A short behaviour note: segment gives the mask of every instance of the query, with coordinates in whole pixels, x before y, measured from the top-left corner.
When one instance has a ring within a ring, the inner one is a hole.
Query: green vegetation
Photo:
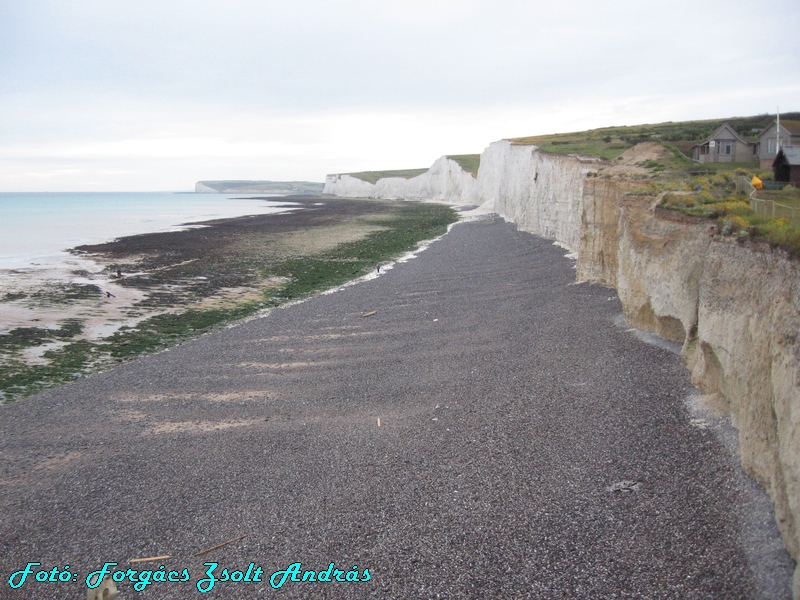
[[[97,345],[97,349],[118,360],[134,357],[142,353],[155,351],[207,330],[214,326],[250,316],[266,307],[284,304],[342,284],[373,270],[378,263],[389,260],[403,252],[412,249],[418,242],[436,237],[446,232],[447,226],[457,220],[457,214],[449,207],[438,204],[399,203],[385,218],[372,222],[387,228],[372,233],[362,240],[340,244],[333,249],[316,255],[287,259],[267,269],[262,275],[283,277],[288,281],[279,288],[271,291],[260,301],[239,303],[231,307],[188,311],[153,316],[132,327],[123,327],[102,343]]]
[[[786,186],[783,190],[769,191],[760,191],[756,194],[759,200],[771,201],[779,203],[796,209],[800,209],[800,189],[794,188],[790,186]]]
[[[351,173],[347,173],[347,175],[374,184],[381,178],[397,177],[407,179],[413,178],[426,172],[430,169],[426,168],[423,168],[421,169],[387,170],[388,171],[370,171]]]
[[[370,271],[378,264],[414,247],[421,241],[439,236],[446,232],[447,226],[458,219],[456,213],[448,206],[430,203],[404,203],[397,205],[387,218],[373,221],[373,223],[387,228],[372,233],[362,240],[344,243],[331,250],[315,256],[290,259],[276,266],[269,274],[288,278],[289,282],[282,287],[269,302],[274,305],[306,296],[336,286]]]
[[[29,295],[24,292],[6,292],[0,300],[2,302],[8,302],[23,299]]]
[[[751,178],[754,173],[764,180],[773,178],[771,170],[760,170],[757,163],[753,162],[743,163],[697,163],[692,161],[692,166],[685,170],[691,175],[696,175],[734,172],[743,175],[749,175]]]
[[[91,284],[85,284],[65,283],[63,284],[56,284],[48,286],[31,294],[25,294],[24,292],[12,293],[4,295],[3,301],[10,301],[25,298],[32,304],[48,305],[55,304],[69,304],[73,301],[83,299],[98,298],[102,296],[102,290],[97,285]]]
[[[635,144],[625,141],[618,135],[605,130],[593,130],[595,131],[529,137],[510,139],[514,143],[520,145],[537,145],[542,152],[557,154],[578,154],[586,156],[594,156],[609,160],[613,160]]]
[[[459,164],[463,170],[471,174],[476,178],[480,164],[480,154],[469,154],[467,155],[453,155],[447,156],[447,158],[454,161]]]
[[[5,362],[0,367],[0,401],[7,401],[31,395],[60,383],[65,383],[76,379],[87,373],[95,360],[95,348],[93,344],[84,340],[77,340],[57,349],[49,350],[43,353],[42,357],[47,360],[47,364],[39,365],[28,365],[18,360],[13,359]]]
[[[657,188],[668,188],[660,203],[663,208],[674,210],[693,216],[716,220],[719,234],[744,239],[764,240],[775,246],[785,249],[793,256],[800,256],[800,220],[783,217],[774,218],[765,214],[759,214],[752,208],[750,199],[744,190],[736,192],[736,177],[752,178],[752,174],[742,169],[735,169],[686,178],[678,185],[674,182],[667,186],[651,183]],[[758,193],[759,200],[766,200],[769,195],[780,199],[781,203],[798,210],[795,214],[800,216],[800,190],[788,187],[783,191]]]
[[[744,137],[751,139],[773,121],[774,115],[759,116],[604,128],[581,132],[514,138],[509,141],[522,145],[536,144],[542,152],[558,154],[575,154],[598,157],[613,161],[619,158],[625,151],[642,142],[656,142],[668,151],[664,160],[644,160],[634,165],[647,170],[647,175],[637,177],[651,180],[647,188],[630,193],[654,195],[667,191],[660,204],[663,208],[679,211],[689,215],[716,220],[720,234],[735,236],[739,239],[760,239],[785,249],[795,256],[800,256],[800,197],[797,190],[759,191],[753,209],[748,195],[750,187],[741,183],[744,178],[748,183],[754,173],[767,183],[772,177],[771,172],[760,172],[756,163],[696,163],[689,158],[693,145],[709,136],[719,126],[727,122]],[[781,119],[792,120],[800,119],[800,113],[785,113]]]
[[[187,309],[149,317],[132,326],[124,326],[111,336],[95,343],[77,338],[83,331],[79,320],[65,320],[58,329],[29,327],[16,329],[0,337],[0,402],[13,400],[77,378],[89,372],[150,352],[156,351],[196,336],[216,326],[252,315],[265,308],[277,306],[339,285],[371,271],[378,263],[390,260],[421,242],[445,233],[448,225],[459,218],[450,206],[430,203],[364,202],[373,230],[361,239],[342,243],[310,255],[272,258],[267,253],[258,257],[262,261],[253,275],[261,280],[284,281],[264,288],[260,298],[228,302],[221,306]],[[253,271],[254,257],[249,254],[230,257],[223,263],[207,262],[207,268],[216,271]],[[47,350],[40,355],[46,364],[27,364],[19,351],[56,342],[62,343],[61,347]],[[186,273],[195,274],[198,263],[193,262],[172,270],[173,283],[186,278]],[[168,304],[181,300],[181,294],[163,300]],[[160,282],[164,278],[165,269],[156,273]],[[206,290],[210,294],[218,290],[215,284]],[[139,280],[137,287],[147,288],[147,284]],[[237,277],[234,282],[238,285],[245,281]],[[202,271],[213,278],[212,270]],[[224,253],[215,258],[222,262]],[[194,289],[191,294],[203,294]]]
[[[636,164],[644,168],[649,169],[653,172],[658,172],[666,170],[666,164],[663,164],[651,159],[649,159]]]
[[[577,154],[600,157],[609,160],[615,159],[626,150],[641,142],[650,141],[660,142],[685,154],[691,154],[693,144],[707,137],[715,128],[724,123],[729,123],[734,129],[745,137],[757,134],[774,119],[774,115],[763,114],[758,116],[698,121],[672,122],[631,126],[610,127],[586,131],[516,138],[510,139],[513,143],[523,145],[536,145],[544,152],[559,154]],[[781,117],[787,120],[800,119],[800,113],[787,113]]]
[[[193,309],[182,312],[157,315],[144,320],[134,327],[122,327],[111,336],[95,346],[98,351],[103,352],[120,362],[146,352],[153,352],[194,336],[215,326],[249,316],[261,310],[265,305],[261,302],[246,302],[226,308],[199,310]]]
[[[379,171],[370,171],[351,173],[346,174],[369,183],[374,184],[380,179],[394,177],[398,177],[408,179],[418,176],[427,172],[428,168],[420,169],[389,170]],[[470,154],[468,155],[451,155],[447,157],[460,165],[462,169],[476,177],[480,163],[480,154]]]
[[[80,320],[74,319],[65,319],[58,329],[50,329],[42,327],[18,327],[5,334],[0,334],[0,356],[17,350],[39,346],[57,341],[71,338],[81,333],[83,328]]]

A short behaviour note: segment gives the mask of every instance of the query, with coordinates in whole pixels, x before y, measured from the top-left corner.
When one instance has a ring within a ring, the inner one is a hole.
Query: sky
[[[800,2],[796,0],[425,0],[134,0],[0,0],[0,191],[112,191],[192,190],[197,180],[250,179],[323,181],[327,173],[426,167],[443,154],[478,153],[498,139],[612,126],[750,115],[800,110]]]

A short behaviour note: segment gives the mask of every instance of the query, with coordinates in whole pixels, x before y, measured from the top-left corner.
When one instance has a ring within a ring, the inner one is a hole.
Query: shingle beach
[[[371,279],[308,300],[0,408],[0,599],[85,599],[87,575],[113,561],[120,570],[189,571],[190,581],[155,581],[138,593],[129,579],[118,584],[122,599],[245,598],[775,598],[788,597],[792,565],[781,543],[768,500],[740,470],[718,422],[689,412],[686,399],[698,394],[677,354],[643,341],[619,323],[621,307],[613,289],[574,282],[573,262],[550,241],[520,232],[498,218],[461,222],[419,255]],[[8,579],[34,561],[33,569],[75,573],[74,581],[37,581],[33,573],[15,590]],[[206,594],[197,587],[213,561],[217,578],[225,568],[235,581],[216,581]],[[171,557],[130,565],[130,558]],[[296,581],[312,570],[320,581]]]

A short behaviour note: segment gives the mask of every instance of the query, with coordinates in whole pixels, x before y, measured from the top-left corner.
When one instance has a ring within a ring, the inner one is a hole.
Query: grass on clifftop
[[[425,173],[430,169],[422,168],[420,169],[388,170],[380,171],[369,171],[350,173],[345,173],[350,176],[374,184],[380,179],[394,177],[409,179]],[[459,164],[463,170],[471,174],[476,178],[480,162],[480,154],[470,154],[468,155],[450,155],[446,157],[452,160]]]
[[[788,251],[792,256],[800,257],[800,192],[791,188],[776,192],[758,191],[752,203],[748,195],[752,189],[747,184],[755,174],[766,182],[772,179],[772,171],[762,171],[756,163],[697,163],[690,159],[693,145],[705,139],[720,125],[727,123],[747,139],[751,140],[774,120],[774,115],[765,114],[760,116],[600,128],[588,131],[516,138],[508,140],[517,145],[536,145],[542,152],[556,154],[575,154],[605,159],[616,163],[624,152],[643,142],[655,142],[666,149],[663,159],[638,161],[635,165],[644,169],[644,174],[632,175],[632,179],[641,179],[648,187],[641,192],[654,195],[668,191],[659,205],[663,208],[678,211],[685,214],[717,221],[718,233],[741,240],[763,240]],[[784,113],[781,119],[792,120],[800,119],[800,113]]]
[[[720,234],[744,241],[749,239],[766,241],[775,246],[786,249],[792,257],[800,257],[800,191],[789,186],[782,190],[773,192],[758,191],[755,202],[752,202],[745,189],[736,190],[736,178],[748,179],[753,175],[742,169],[689,177],[682,181],[651,183],[655,191],[667,190],[660,203],[661,207],[693,216],[715,220]]]
[[[454,161],[465,171],[476,177],[480,166],[480,154],[470,154],[466,155],[449,155],[447,158]]]
[[[371,171],[351,173],[345,173],[349,176],[374,184],[380,179],[384,178],[397,177],[407,179],[413,178],[426,172],[430,169],[427,168],[423,168],[419,169],[390,170],[382,171]]]
[[[647,141],[657,141],[676,148],[685,154],[691,154],[693,145],[710,135],[715,128],[727,122],[738,132],[746,137],[755,135],[773,121],[774,115],[765,114],[752,117],[736,117],[721,119],[610,127],[579,132],[512,138],[508,141],[521,145],[537,145],[541,151],[556,154],[576,154],[603,158],[611,161],[636,144]],[[793,120],[800,119],[800,113],[786,113],[781,119]]]

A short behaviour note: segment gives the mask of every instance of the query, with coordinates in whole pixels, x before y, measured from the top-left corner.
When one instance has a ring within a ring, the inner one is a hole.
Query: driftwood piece
[[[156,561],[169,559],[171,555],[163,555],[159,556],[155,556],[151,557],[141,558],[130,559],[129,562],[131,564],[137,563],[144,562]]]
[[[232,539],[212,547],[192,555],[192,557],[198,557],[206,554],[230,544],[245,538],[248,535],[244,535]]]

